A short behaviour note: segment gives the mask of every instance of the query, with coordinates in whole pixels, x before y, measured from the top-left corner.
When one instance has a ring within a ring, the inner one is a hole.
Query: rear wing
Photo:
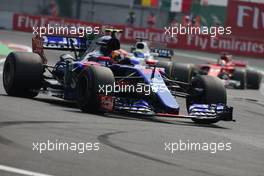
[[[158,55],[158,57],[168,58],[172,58],[174,54],[174,51],[172,49],[162,48],[150,48],[151,52],[153,53],[157,53]]]
[[[150,51],[153,53],[157,53],[158,55],[158,57],[168,58],[172,58],[174,55],[174,50],[168,48],[166,43],[165,43],[150,41]]]
[[[88,43],[86,38],[85,37],[81,37],[63,36],[52,36],[46,35],[41,37],[40,36],[36,36],[32,38],[32,47],[33,51],[41,47],[41,48],[46,49],[61,50],[70,51],[74,50],[72,47],[72,44],[73,45],[76,51],[81,51],[85,50],[88,46],[89,43]]]
[[[67,36],[60,36],[44,35],[41,37],[38,35],[32,38],[32,49],[33,53],[39,54],[43,60],[43,63],[47,63],[47,60],[44,53],[44,49],[54,50],[73,51],[84,51],[87,49],[91,42],[91,40],[89,40],[85,37]]]

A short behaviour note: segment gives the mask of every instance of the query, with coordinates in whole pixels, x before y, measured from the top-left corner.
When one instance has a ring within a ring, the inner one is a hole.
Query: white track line
[[[1,65],[5,62],[5,58],[0,58],[0,65]],[[0,67],[0,75],[2,75],[3,71],[2,67],[1,69]]]
[[[0,58],[0,66],[5,62],[5,58]],[[3,69],[4,68],[0,67],[0,75],[4,74],[3,73]]]
[[[26,170],[16,168],[8,166],[0,165],[0,170],[12,173],[20,174],[30,176],[53,176],[51,175],[44,174],[42,173],[34,172]]]
[[[0,64],[4,63],[5,62],[5,58],[0,58]]]
[[[12,43],[0,42],[1,43],[7,45],[7,47],[11,49],[11,50],[18,51],[32,52],[32,48],[29,46],[20,44]]]
[[[209,61],[214,61],[215,59],[204,56],[198,56],[194,54],[180,53],[178,53],[177,51],[173,53],[175,54],[173,55],[184,57],[186,57],[199,60],[206,61],[211,62]]]
[[[260,88],[260,91],[263,96],[264,94],[264,84],[263,82]]]

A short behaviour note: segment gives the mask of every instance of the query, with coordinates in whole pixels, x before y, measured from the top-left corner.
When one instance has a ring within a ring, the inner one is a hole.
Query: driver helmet
[[[224,60],[226,64],[230,62],[231,62],[232,58],[232,56],[231,55],[223,54],[223,56],[222,54],[220,58],[223,62]]]
[[[222,59],[221,59],[220,58],[219,65],[224,66],[228,63],[224,60]]]
[[[100,45],[100,51],[103,55],[107,56],[107,55],[111,54],[111,51],[109,51],[108,44],[111,39],[111,36],[103,36],[99,38],[97,42],[98,45]]]
[[[108,36],[110,35],[106,36],[102,36],[101,39],[100,37],[97,43],[100,45],[101,45],[100,50],[101,51],[103,55],[108,56],[110,55],[112,51],[120,49],[120,43],[118,39],[112,36]]]

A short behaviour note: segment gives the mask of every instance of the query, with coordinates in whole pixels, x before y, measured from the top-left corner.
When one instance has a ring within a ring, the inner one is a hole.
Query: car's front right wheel
[[[226,90],[223,83],[219,78],[206,75],[201,75],[203,76],[198,76],[194,78],[191,82],[191,87],[189,92],[190,96],[187,97],[186,102],[187,111],[189,111],[189,107],[193,104],[209,104],[207,105],[214,104],[226,104],[227,100]],[[219,121],[219,119],[197,119],[193,118],[192,120],[197,123],[204,124],[210,124],[215,123]]]
[[[109,91],[114,89],[114,80],[115,82],[114,76],[112,72],[109,68],[100,66],[95,66],[91,65],[82,71],[78,79],[77,84],[77,100],[79,107],[83,112],[96,113],[100,113],[104,112],[100,109],[100,95],[112,95],[112,91]]]

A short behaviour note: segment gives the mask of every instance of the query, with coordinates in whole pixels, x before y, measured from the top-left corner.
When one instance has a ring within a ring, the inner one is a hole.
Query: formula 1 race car
[[[171,49],[170,49],[163,45],[165,44],[151,42],[146,40],[147,39],[141,38],[137,38],[138,41],[132,46],[130,51],[137,57],[148,58],[155,59],[153,58],[158,57],[172,59],[172,58],[174,55],[174,51]]]
[[[160,66],[166,69],[168,73],[172,79],[181,81],[185,82],[189,82],[193,76],[200,75],[208,75],[220,78],[224,82],[225,86],[229,88],[244,89],[259,89],[261,84],[262,74],[257,71],[252,70],[247,67],[247,64],[241,61],[233,61],[232,56],[223,53],[216,63],[210,62],[212,63],[198,65],[190,64],[180,64],[176,63],[176,65],[170,62],[166,61],[161,61]]]
[[[33,38],[33,53],[25,52],[13,52],[8,55],[4,64],[3,77],[3,85],[8,95],[32,98],[43,92],[67,100],[71,100],[77,102],[81,110],[85,112],[93,113],[116,112],[145,115],[188,118],[198,123],[215,123],[221,120],[228,121],[233,121],[232,112],[233,108],[226,105],[226,90],[219,78],[204,75],[195,77],[190,83],[186,83],[169,79],[166,74],[163,68],[157,67],[157,61],[152,59],[146,59],[145,63],[137,62],[143,58],[131,57],[132,58],[121,57],[112,57],[112,52],[120,49],[120,45],[119,41],[115,36],[116,30],[110,29],[111,35],[101,36],[96,39],[83,38],[67,36],[45,36],[41,37],[37,36]],[[62,54],[55,65],[48,65],[43,49],[52,49],[70,51],[74,52],[75,57],[68,54]],[[180,106],[175,96],[185,97],[188,115],[180,115]]]
[[[198,74],[215,76],[218,77],[223,80],[227,88],[228,87],[240,89],[259,89],[261,84],[262,76],[259,72],[249,69],[248,68],[246,63],[239,61],[233,61],[231,55],[228,55],[224,53],[220,57],[217,62],[218,63],[210,63],[196,66],[196,71]]]

